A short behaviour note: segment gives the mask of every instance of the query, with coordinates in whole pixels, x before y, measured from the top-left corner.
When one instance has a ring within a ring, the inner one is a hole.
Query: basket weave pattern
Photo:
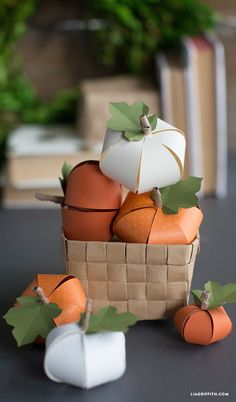
[[[196,256],[199,248],[199,240],[195,239],[191,245],[153,245],[112,242],[95,242],[69,241],[63,237],[63,242],[66,259],[66,272],[79,278],[87,296],[93,300],[93,312],[97,312],[102,307],[110,305],[115,306],[119,312],[129,311],[135,314],[142,320],[163,319],[172,317],[177,309],[187,304]]]

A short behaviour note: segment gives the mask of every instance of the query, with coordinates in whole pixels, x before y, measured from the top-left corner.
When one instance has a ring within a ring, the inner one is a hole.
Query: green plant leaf
[[[143,115],[147,115],[149,110],[148,106],[141,102],[130,105],[124,102],[119,102],[117,103],[110,103],[109,110],[112,114],[112,118],[107,121],[107,127],[113,130],[120,131],[124,132],[124,136],[130,141],[138,141],[142,139],[144,134],[143,134],[140,123],[140,117]],[[156,127],[157,119],[157,115],[152,115],[148,117],[151,127]]]
[[[7,313],[3,317],[9,325],[13,326],[12,334],[16,340],[18,347],[28,344],[32,342],[39,336],[46,338],[51,329],[55,326],[53,319],[61,314],[62,310],[58,305],[52,303],[48,303],[44,304],[40,303],[37,297],[29,296],[22,296],[16,299],[20,305],[9,309]]]
[[[222,306],[227,303],[236,303],[236,283],[230,283],[223,286],[222,286],[217,282],[213,281],[209,281],[204,285],[204,289],[210,293],[209,301],[209,305],[208,309],[213,309],[217,307]],[[194,300],[195,304],[201,305],[201,300],[200,300],[202,292],[201,290],[193,290],[192,293]]]
[[[175,184],[166,187],[160,188],[161,197],[163,206],[162,209],[165,214],[177,214],[179,208],[190,208],[194,206],[198,206],[198,198],[195,193],[196,193],[200,190],[202,178],[194,177],[190,177],[184,180],[181,180]]]
[[[59,179],[64,195],[66,192],[66,186],[68,177],[73,167],[68,163],[65,161],[62,167],[61,171],[62,177],[59,177]]]
[[[100,309],[97,315],[91,315],[88,329],[86,333],[108,332],[121,331],[125,333],[128,331],[128,327],[133,325],[137,322],[138,318],[137,316],[131,313],[127,312],[119,314],[117,312],[117,308],[110,306]]]
[[[201,305],[201,301],[200,299],[202,292],[201,290],[193,290],[192,292],[194,303],[198,305]]]

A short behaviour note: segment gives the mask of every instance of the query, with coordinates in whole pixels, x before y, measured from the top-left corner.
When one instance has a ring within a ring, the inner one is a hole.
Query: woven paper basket
[[[87,296],[93,300],[93,313],[102,307],[110,305],[115,306],[119,312],[129,311],[137,315],[140,320],[148,320],[165,319],[173,316],[176,310],[187,304],[189,296],[195,261],[199,248],[199,241],[198,237],[190,245],[154,245],[114,242],[93,242],[73,241],[67,240],[62,234],[62,242],[65,255],[67,273],[79,278]]]

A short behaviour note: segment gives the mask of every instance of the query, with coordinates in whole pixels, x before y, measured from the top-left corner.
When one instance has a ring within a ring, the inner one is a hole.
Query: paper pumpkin
[[[151,197],[151,191],[140,195],[130,192],[127,197],[113,223],[113,232],[119,239],[126,242],[135,243],[162,244],[189,244],[195,239],[203,217],[202,213],[199,207],[183,208],[179,208],[177,213],[173,214],[167,214],[163,212],[163,206],[157,206],[155,202]]]
[[[108,121],[101,157],[100,164],[101,171],[107,176],[126,187],[133,192],[138,193],[143,193],[149,191],[154,187],[164,187],[176,183],[182,177],[184,166],[185,148],[186,144],[184,135],[181,131],[162,120],[156,117],[156,115],[148,116],[148,107],[142,103],[137,103],[130,106],[124,103],[112,103],[109,108],[114,118]],[[146,116],[146,121],[150,121],[150,126],[145,128],[145,118],[142,124],[142,115]]]
[[[132,325],[137,321],[138,317],[130,313],[117,314],[116,308],[110,306],[101,309],[96,316],[90,316],[91,312],[91,300],[88,300],[86,311],[82,319],[82,323],[66,325],[52,330],[49,335],[46,342],[46,350],[44,362],[45,372],[50,379],[57,382],[63,382],[84,388],[90,388],[120,378],[124,372],[126,367],[125,336],[122,331],[127,332],[128,326]]]
[[[44,368],[47,376],[52,380],[58,382],[63,382],[72,385],[88,389],[107,382],[115,380],[122,376],[126,368],[125,338],[123,332],[109,332],[96,334],[86,335],[81,330],[77,324],[69,324],[64,326],[52,329],[48,337],[46,343],[46,350],[44,364]]]
[[[224,308],[222,307],[218,307],[212,310],[201,310],[200,306],[193,305],[189,305],[182,308],[176,313],[175,318],[175,324],[178,331],[186,342],[195,344],[204,345],[208,345],[212,343],[223,339],[231,333],[232,329],[232,323]]]
[[[62,212],[63,229],[66,237],[71,240],[94,241],[110,241],[112,236],[111,227],[112,222],[121,204],[121,186],[102,174],[100,170],[98,161],[87,161],[79,164],[71,170],[67,180],[65,199],[61,208]]]
[[[205,290],[203,291],[198,290],[193,292],[195,304],[191,304],[180,309],[176,314],[174,319],[175,325],[177,330],[186,342],[201,345],[207,345],[222,340],[230,334],[232,330],[232,323],[223,306],[222,305],[228,302],[236,302],[236,284],[229,284],[222,287],[216,282],[209,281],[205,285]]]
[[[85,310],[86,304],[86,297],[82,287],[79,280],[71,275],[38,274],[34,280],[30,284],[23,293],[22,296],[36,296],[33,288],[38,287],[42,289],[45,296],[49,301],[49,302],[57,304],[62,310],[61,314],[53,320],[56,326],[62,325],[76,321],[80,320],[81,313]]]

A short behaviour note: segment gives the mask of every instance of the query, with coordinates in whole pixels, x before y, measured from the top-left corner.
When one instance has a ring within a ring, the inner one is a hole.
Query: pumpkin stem
[[[142,129],[144,135],[148,135],[152,133],[151,125],[150,125],[147,115],[142,115],[140,118],[140,122]]]
[[[91,299],[88,299],[86,305],[86,309],[84,318],[82,324],[82,330],[85,334],[87,332],[89,325],[90,317],[91,313],[92,301]]]
[[[200,297],[201,305],[201,310],[207,310],[209,306],[210,293],[211,295],[210,291],[202,291],[202,293]]]
[[[35,198],[38,200],[43,201],[47,201],[62,205],[64,202],[64,197],[62,196],[58,196],[50,195],[38,192],[35,193]]]
[[[155,187],[152,191],[150,197],[151,195],[151,199],[155,202],[154,203],[157,208],[162,208],[162,203],[161,194],[159,188]]]
[[[42,288],[35,286],[37,287],[33,287],[32,290],[34,291],[38,298],[40,302],[40,303],[44,304],[48,304],[49,302],[48,298],[45,295]]]

